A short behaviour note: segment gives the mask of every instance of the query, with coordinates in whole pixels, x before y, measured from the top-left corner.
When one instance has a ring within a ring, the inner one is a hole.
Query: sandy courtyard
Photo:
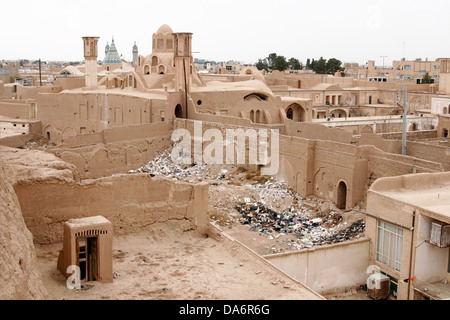
[[[201,235],[194,231],[182,231],[176,225],[150,229],[123,236],[115,236],[113,242],[113,268],[115,275],[113,283],[90,282],[82,289],[67,289],[65,277],[57,270],[58,253],[63,244],[56,245],[36,246],[38,262],[50,299],[57,300],[110,300],[142,300],[146,299],[159,300],[201,300],[205,299],[218,300],[262,300],[318,299],[320,297],[289,278],[283,276],[240,249],[233,248],[225,242]]]

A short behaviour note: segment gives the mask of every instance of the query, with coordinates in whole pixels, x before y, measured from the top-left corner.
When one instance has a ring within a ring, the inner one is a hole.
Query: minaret
[[[82,37],[84,45],[85,70],[85,87],[97,87],[97,81],[98,83],[97,74],[97,58],[98,52],[97,45],[99,37]]]
[[[107,42],[107,45],[105,47],[105,56],[108,54],[110,46],[109,48],[109,42]]]
[[[136,44],[136,42],[134,42],[134,45],[132,51],[133,56],[133,60],[132,65],[135,66],[138,60],[138,48]]]

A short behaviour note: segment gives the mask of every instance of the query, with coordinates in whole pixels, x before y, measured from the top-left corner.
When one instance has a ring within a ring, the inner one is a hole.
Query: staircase
[[[142,85],[145,89],[149,89],[148,85],[147,84],[143,75],[139,73],[135,73],[135,74],[140,81]]]

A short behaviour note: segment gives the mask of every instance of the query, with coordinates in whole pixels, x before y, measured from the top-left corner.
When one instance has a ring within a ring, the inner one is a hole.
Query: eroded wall
[[[43,284],[41,276],[38,267],[34,247],[32,235],[25,225],[18,199],[10,182],[9,178],[5,172],[2,159],[0,158],[0,245],[1,249],[0,253],[0,281],[1,285],[0,296],[1,300],[29,300],[45,299],[48,297],[47,292]]]
[[[35,244],[47,244],[60,242],[63,238],[63,229],[62,222],[71,219],[100,215],[112,222],[115,234],[119,235],[129,233],[161,223],[178,222],[186,229],[195,228],[202,230],[206,227],[207,217],[208,186],[206,183],[194,185],[156,177],[151,177],[146,174],[126,174],[85,181],[78,183],[72,182],[56,183],[48,182],[16,185],[15,190],[22,210],[25,223],[33,235]]]
[[[162,152],[171,145],[169,125],[165,123],[140,125],[107,129],[97,133],[83,135],[79,135],[67,138],[61,145],[47,150],[63,160],[75,165],[80,173],[82,179],[105,177],[117,173],[125,173],[131,170],[136,169],[146,164],[154,158],[158,152]]]

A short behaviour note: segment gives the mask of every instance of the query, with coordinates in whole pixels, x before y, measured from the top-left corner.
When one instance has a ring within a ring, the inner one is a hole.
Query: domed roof
[[[173,33],[173,31],[171,27],[169,25],[165,24],[161,26],[156,33],[158,34]]]
[[[103,61],[104,64],[121,64],[121,60],[118,52],[115,45],[114,40],[113,38],[111,43]]]

